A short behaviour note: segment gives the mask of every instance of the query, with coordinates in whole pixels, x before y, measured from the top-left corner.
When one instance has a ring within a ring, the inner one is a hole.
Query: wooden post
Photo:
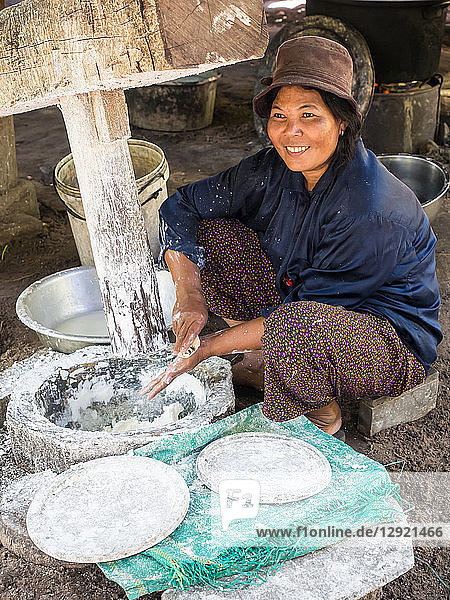
[[[16,156],[14,125],[13,117],[7,116],[0,118],[0,249],[11,240],[29,235],[35,235],[42,231],[42,224],[39,217],[39,209],[34,186],[32,182],[18,179],[18,170]],[[5,5],[4,0],[0,0],[0,13]]]
[[[123,89],[107,92],[94,92],[62,98],[60,103],[74,160],[96,267],[100,283],[109,333],[114,351],[126,358],[156,350],[168,342],[162,315],[152,257],[140,208],[134,174],[127,143],[130,134],[126,104]]]
[[[14,121],[12,117],[0,118],[0,194],[4,193],[11,188],[15,187],[18,182],[18,173],[15,148]],[[5,0],[0,0],[0,10],[5,9]]]
[[[10,189],[16,186],[18,182],[18,172],[16,159],[14,127],[13,117],[0,118],[0,194],[6,193]]]

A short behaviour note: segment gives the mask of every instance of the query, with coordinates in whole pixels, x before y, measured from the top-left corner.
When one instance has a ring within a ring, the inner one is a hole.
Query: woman
[[[264,415],[279,422],[304,414],[326,433],[335,434],[341,429],[340,398],[385,395],[395,396],[423,381],[442,337],[437,318],[440,301],[434,262],[435,239],[422,208],[411,190],[389,173],[363,145],[360,136],[361,117],[351,93],[352,61],[346,49],[334,41],[312,35],[286,41],[279,49],[274,77],[261,80],[268,87],[254,98],[254,110],[260,117],[268,117],[267,131],[273,145],[214,177],[182,187],[161,206],[162,252],[176,285],[177,301],[174,311],[175,354],[184,354],[205,325],[209,311],[224,318],[231,328],[202,337],[199,349],[187,359],[179,355],[166,371],[141,391],[152,397],[176,376],[191,369],[208,356],[247,351],[243,364],[256,378],[259,369],[264,371]]]

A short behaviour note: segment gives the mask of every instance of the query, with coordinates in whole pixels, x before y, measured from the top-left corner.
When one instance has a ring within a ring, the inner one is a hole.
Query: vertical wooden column
[[[35,188],[32,182],[18,179],[18,169],[16,157],[14,122],[13,116],[0,118],[0,249],[11,240],[29,235],[36,235],[42,231],[42,225],[40,218]],[[0,0],[0,11],[5,8],[5,0]]]
[[[13,117],[0,118],[0,194],[4,193],[9,189],[14,187],[18,181],[18,174],[15,149],[15,141]],[[5,9],[5,0],[0,0],[0,10]]]
[[[101,289],[108,328],[114,352],[126,358],[153,351],[168,343],[167,333],[164,326],[153,262],[138,198],[138,194],[127,141],[130,136],[127,109],[123,90],[99,91],[60,98],[60,103],[74,160],[95,262]]]
[[[18,171],[16,159],[15,143],[14,126],[13,117],[0,118],[0,194],[4,194],[8,190],[16,186],[18,182]]]

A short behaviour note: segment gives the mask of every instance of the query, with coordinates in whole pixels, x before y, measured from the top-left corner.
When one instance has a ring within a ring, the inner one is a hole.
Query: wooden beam
[[[59,97],[92,91],[143,86],[206,70],[234,62],[262,56],[268,41],[262,1],[234,0],[227,2],[220,0],[25,0],[0,12],[0,117],[27,111],[57,103]]]
[[[152,257],[138,200],[136,184],[127,143],[130,134],[124,92],[117,90],[110,92],[98,92],[61,98],[61,107],[74,160],[104,305],[108,329],[114,351],[124,357],[131,357],[156,350],[168,343],[157,287]]]

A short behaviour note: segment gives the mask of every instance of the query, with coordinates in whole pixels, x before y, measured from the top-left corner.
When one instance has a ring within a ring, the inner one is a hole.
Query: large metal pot
[[[209,126],[212,122],[218,81],[222,74],[214,70],[140,88],[135,88],[127,91],[126,95],[130,121],[133,126],[145,129],[170,132],[189,131],[201,129]]]
[[[408,154],[397,154],[387,155],[379,155],[378,158],[383,165],[400,180],[413,190],[422,205],[431,223],[437,217],[444,198],[448,190],[450,181],[449,174],[444,166],[432,159],[420,156]]]
[[[426,142],[434,139],[439,122],[439,101],[442,82],[442,77],[438,74],[420,86],[388,93],[378,92],[374,94],[373,101],[363,125],[362,136],[365,146],[377,154],[417,153]],[[380,126],[380,124],[388,124],[388,126]]]
[[[16,311],[19,318],[26,326],[35,331],[42,343],[46,346],[61,352],[70,353],[89,345],[110,344],[105,321],[103,335],[91,335],[80,330],[76,333],[63,333],[58,328],[69,320],[88,315],[96,315],[96,321],[104,319],[101,294],[95,267],[86,266],[69,269],[53,274],[33,283],[21,293],[16,303]],[[171,327],[171,313],[175,298],[174,286],[170,274],[166,271],[157,271],[157,277],[159,290],[166,326]]]
[[[427,79],[438,72],[438,68],[444,32],[446,11],[449,0],[306,0],[306,15],[325,15],[338,18],[354,26],[364,37],[369,47],[375,66],[376,81],[385,83],[404,82]]]

